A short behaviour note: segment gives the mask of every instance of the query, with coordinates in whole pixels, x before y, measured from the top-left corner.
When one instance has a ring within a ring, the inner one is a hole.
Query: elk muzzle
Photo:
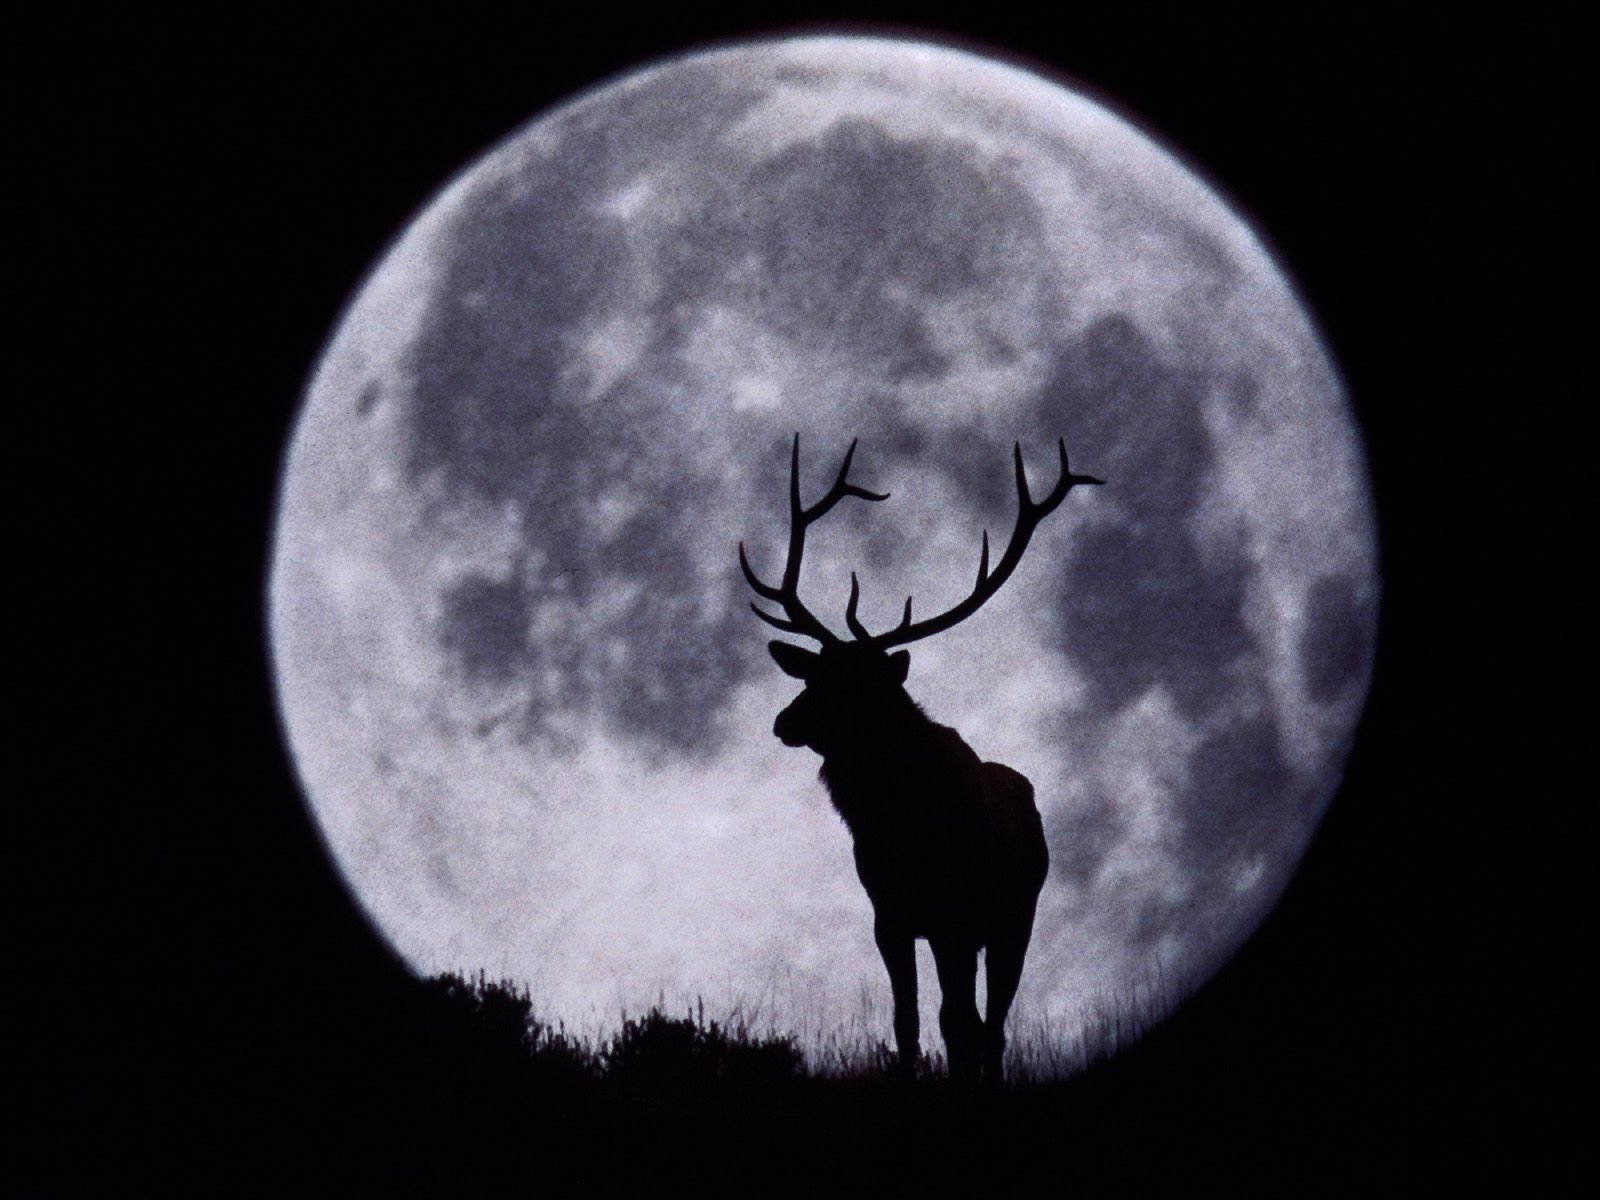
[[[799,747],[807,745],[809,740],[808,722],[801,710],[801,701],[805,699],[803,695],[781,711],[775,719],[773,729],[774,735],[788,747]]]

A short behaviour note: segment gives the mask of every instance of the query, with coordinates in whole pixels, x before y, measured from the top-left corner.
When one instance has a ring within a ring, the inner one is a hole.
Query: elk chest
[[[913,745],[901,744],[902,754],[827,757],[820,772],[834,805],[852,835],[858,876],[876,906],[928,915],[953,907],[969,906],[984,886],[983,788],[978,757],[952,729],[928,721]]]

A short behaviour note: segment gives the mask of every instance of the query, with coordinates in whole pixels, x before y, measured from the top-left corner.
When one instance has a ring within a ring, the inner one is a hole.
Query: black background
[[[1565,839],[1574,797],[1547,757],[1577,734],[1566,701],[1544,689],[1546,654],[1577,600],[1566,574],[1577,488],[1560,452],[1581,394],[1562,377],[1580,312],[1551,289],[1588,246],[1576,200],[1574,33],[1534,12],[1499,28],[1335,16],[1280,18],[1062,9],[1055,17],[884,6],[869,17],[766,5],[763,18],[641,16],[600,4],[559,20],[451,3],[420,17],[389,9],[142,16],[85,10],[16,44],[42,71],[23,124],[23,298],[16,352],[45,367],[14,434],[22,507],[20,656],[39,678],[18,716],[25,811],[52,817],[26,857],[46,885],[26,914],[18,990],[34,1001],[23,1035],[27,1162],[67,1193],[131,1180],[199,1178],[242,1188],[384,1180],[428,1189],[578,1178],[588,1124],[484,1132],[472,1091],[493,1087],[438,1049],[453,1045],[343,890],[301,805],[275,722],[261,603],[276,473],[302,386],[343,305],[386,244],[448,177],[548,104],[655,56],[738,34],[829,28],[925,31],[1076,82],[1176,149],[1245,212],[1289,269],[1341,366],[1367,442],[1381,521],[1385,603],[1374,692],[1346,781],[1281,908],[1155,1047],[1172,1065],[1125,1121],[1053,1130],[1037,1152],[1060,1158],[1062,1182],[1120,1195],[1162,1190],[1141,1164],[1166,1152],[1193,1155],[1160,1176],[1239,1194],[1342,1194],[1523,1172],[1548,1160],[1566,1125],[1542,1106],[1558,1017],[1573,1004],[1542,968],[1579,959],[1558,932],[1541,846]]]

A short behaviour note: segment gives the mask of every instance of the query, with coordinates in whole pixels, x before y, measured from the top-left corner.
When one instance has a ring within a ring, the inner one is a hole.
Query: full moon
[[[908,690],[932,718],[1033,781],[1052,859],[1010,1028],[1017,1054],[1080,1043],[1105,1017],[1191,990],[1228,958],[1276,901],[1336,789],[1369,683],[1378,607],[1374,521],[1362,450],[1336,369],[1286,276],[1248,225],[1197,174],[1119,115],[1054,81],[973,53],[905,39],[800,37],[719,48],[640,68],[537,118],[455,177],[397,238],[350,303],[311,377],[283,468],[269,583],[269,627],[280,709],[309,808],[342,875],[378,930],[418,973],[480,970],[527,984],[541,1018],[599,1032],[659,1001],[794,1034],[813,1057],[889,1036],[890,995],[846,831],[817,778],[817,756],[779,743],[771,723],[799,687],[775,668],[737,560],[740,540],[765,578],[782,571],[792,437],[807,501],[825,492],[853,438],[852,481],[892,499],[842,505],[809,532],[801,591],[809,608],[839,633],[854,570],[868,627],[891,627],[909,594],[924,615],[948,609],[972,588],[984,529],[999,553],[1017,511],[1010,452],[1020,442],[1035,496],[1055,483],[1057,438],[1103,487],[1077,489],[1038,529],[1017,572],[979,614],[913,647]],[[936,1050],[938,991],[926,946],[919,946],[923,1026]]]

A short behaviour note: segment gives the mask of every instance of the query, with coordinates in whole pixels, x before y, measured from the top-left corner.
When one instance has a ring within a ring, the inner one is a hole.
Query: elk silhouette
[[[920,1055],[915,940],[929,941],[942,993],[939,1021],[954,1086],[1001,1083],[1005,1019],[1017,989],[1048,864],[1047,847],[1030,780],[1007,765],[981,760],[954,729],[932,721],[904,690],[910,653],[891,649],[947,630],[970,616],[997,592],[1017,567],[1035,528],[1077,484],[1102,484],[1102,479],[1070,473],[1064,439],[1059,441],[1061,479],[1037,504],[1030,495],[1019,443],[1013,448],[1019,509],[1010,541],[992,573],[985,529],[976,584],[966,599],[937,616],[913,623],[910,596],[899,624],[887,633],[872,635],[857,617],[860,586],[853,572],[845,619],[854,640],[838,638],[799,600],[798,589],[807,529],[848,495],[875,502],[888,499],[847,481],[857,442],[852,441],[830,491],[811,507],[801,505],[798,433],[791,453],[788,552],[780,585],[770,586],[757,577],[740,542],[740,566],[758,596],[782,607],[782,618],[751,603],[759,618],[783,632],[816,640],[817,652],[775,640],[768,647],[781,670],[806,684],[804,691],[776,717],[774,733],[786,746],[811,748],[823,757],[820,777],[853,839],[856,870],[874,908],[874,937],[890,978],[899,1069],[909,1078]],[[980,1019],[975,996],[978,950],[986,950],[987,1015]]]

